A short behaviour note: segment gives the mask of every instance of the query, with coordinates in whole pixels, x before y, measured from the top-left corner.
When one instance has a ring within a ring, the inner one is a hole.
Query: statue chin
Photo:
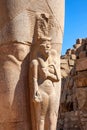
[[[50,54],[49,51],[45,51],[45,56],[48,57],[49,57]]]

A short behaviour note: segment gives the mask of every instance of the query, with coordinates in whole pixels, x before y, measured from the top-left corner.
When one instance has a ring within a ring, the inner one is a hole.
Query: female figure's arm
[[[38,61],[37,60],[33,60],[31,64],[32,70],[32,79],[33,85],[34,89],[33,87],[34,91],[34,101],[39,102],[41,101],[41,97],[39,92],[38,89]]]
[[[57,71],[55,67],[56,66],[51,65],[49,69],[47,68],[42,68],[42,69],[44,73],[44,77],[47,79],[51,80],[53,82],[58,82],[59,80],[58,73],[55,71]]]
[[[59,80],[59,78],[56,67],[53,65],[49,67],[52,67],[53,70],[54,68],[54,73],[51,73],[51,71],[48,71],[48,75],[47,78],[54,82],[58,82]],[[50,68],[50,69],[51,69],[52,68]]]

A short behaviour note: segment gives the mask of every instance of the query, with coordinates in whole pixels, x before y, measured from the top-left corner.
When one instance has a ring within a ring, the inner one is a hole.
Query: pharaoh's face
[[[40,45],[40,52],[45,55],[48,56],[50,54],[51,46],[51,42],[47,40],[43,41]]]

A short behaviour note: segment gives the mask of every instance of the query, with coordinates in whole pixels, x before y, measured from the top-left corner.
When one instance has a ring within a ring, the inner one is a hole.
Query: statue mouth
[[[45,49],[46,52],[50,52],[50,49]]]

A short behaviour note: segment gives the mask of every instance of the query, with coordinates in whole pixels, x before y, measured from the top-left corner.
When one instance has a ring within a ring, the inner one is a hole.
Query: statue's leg
[[[28,76],[27,78],[28,68],[28,64],[29,58],[28,60],[27,56],[29,52],[29,47],[30,46],[19,43],[11,43],[4,45],[0,46],[0,130],[29,130],[27,114],[27,103],[26,105],[27,98],[26,94],[27,90],[27,82]]]
[[[56,106],[56,97],[55,93],[52,93],[49,97],[49,118],[50,126],[50,130],[56,130],[57,119]]]
[[[41,110],[40,117],[39,130],[44,130],[45,122],[45,118],[47,113],[49,102],[49,97],[45,92],[41,91],[42,100],[41,105]]]

